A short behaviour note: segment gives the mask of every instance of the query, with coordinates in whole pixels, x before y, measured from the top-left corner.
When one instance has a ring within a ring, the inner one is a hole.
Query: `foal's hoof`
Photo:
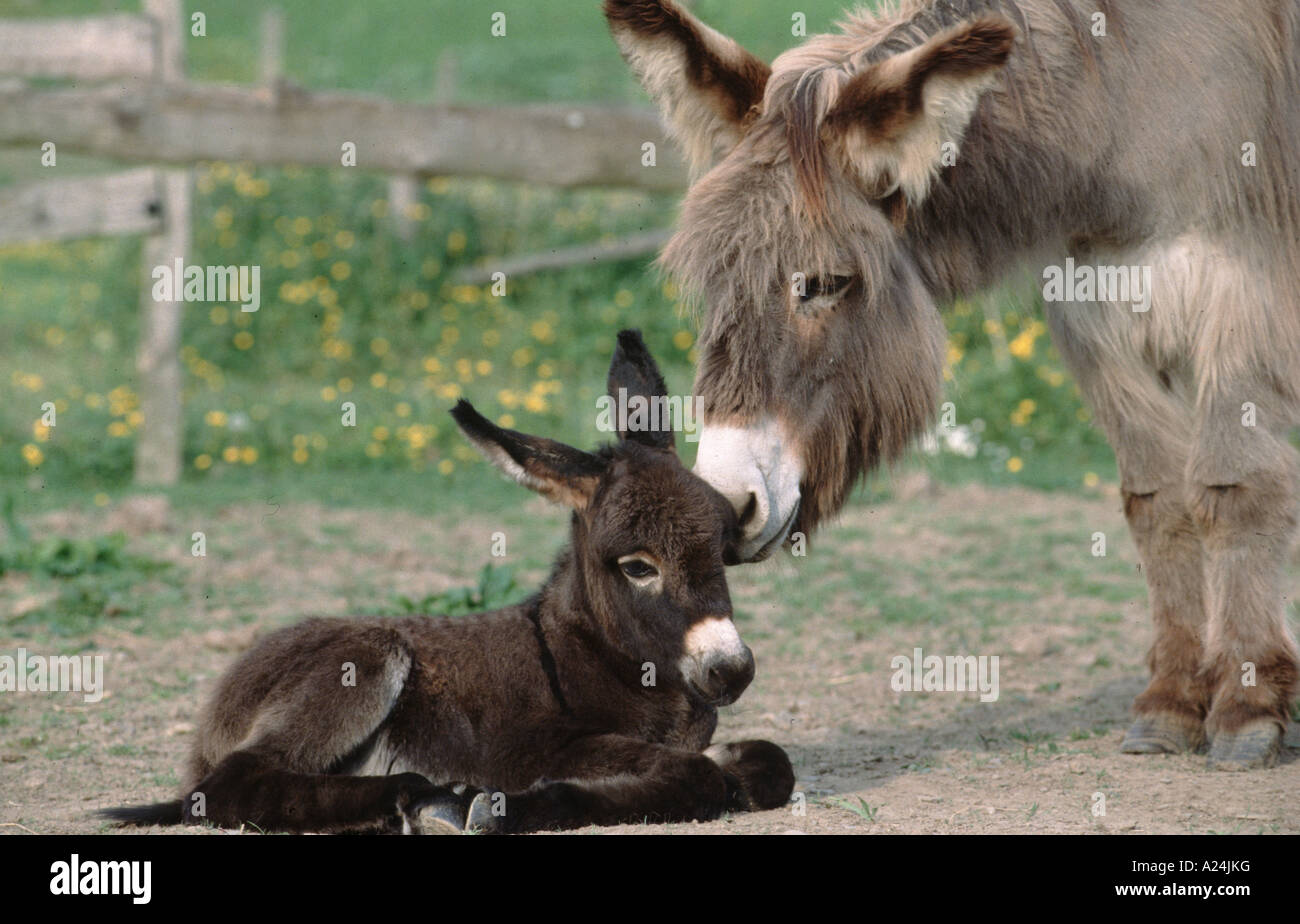
[[[446,796],[423,804],[416,808],[410,820],[410,833],[425,835],[461,834],[465,817],[465,809],[461,800],[454,796]]]
[[[475,796],[470,806],[464,825],[464,830],[468,832],[488,834],[504,832],[504,816],[493,811],[496,800],[504,800],[504,794],[489,790],[481,792]]]
[[[1152,713],[1138,718],[1129,729],[1121,745],[1121,752],[1135,754],[1175,754],[1195,750],[1202,742],[1203,734],[1198,723],[1186,718],[1165,713]]]
[[[1274,764],[1280,752],[1282,733],[1277,724],[1270,720],[1256,720],[1231,733],[1221,731],[1214,736],[1207,764],[1209,769],[1228,771],[1236,771],[1270,767]]]

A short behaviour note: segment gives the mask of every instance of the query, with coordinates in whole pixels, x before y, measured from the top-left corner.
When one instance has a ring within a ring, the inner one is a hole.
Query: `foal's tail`
[[[183,801],[178,799],[173,801],[146,805],[126,806],[101,810],[96,813],[99,817],[114,821],[120,825],[137,826],[164,825],[178,825],[183,823]]]

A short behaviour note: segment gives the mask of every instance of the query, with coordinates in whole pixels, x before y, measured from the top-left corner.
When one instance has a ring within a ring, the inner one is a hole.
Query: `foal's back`
[[[547,688],[539,646],[528,611],[531,602],[492,612],[458,619],[436,617],[336,619],[314,618],[267,634],[225,672],[201,714],[186,786],[193,787],[233,750],[250,748],[267,754],[296,772],[374,774],[419,772],[436,779],[464,779],[492,755],[478,753],[482,743],[504,730],[490,727],[507,716],[517,724],[541,724],[554,710],[554,704],[529,692]],[[438,741],[435,753],[427,745]]]

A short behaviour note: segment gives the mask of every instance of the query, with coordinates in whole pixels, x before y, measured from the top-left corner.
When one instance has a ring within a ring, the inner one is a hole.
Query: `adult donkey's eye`
[[[618,561],[620,569],[629,579],[640,582],[644,582],[658,575],[658,570],[644,559],[632,556],[626,556]]]
[[[817,277],[806,280],[804,293],[800,296],[800,302],[806,302],[818,297],[838,295],[848,288],[853,280],[852,276],[833,275],[824,277]]]

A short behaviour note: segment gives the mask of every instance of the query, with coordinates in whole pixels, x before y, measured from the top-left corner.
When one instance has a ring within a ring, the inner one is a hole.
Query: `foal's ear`
[[[604,0],[604,13],[620,51],[644,89],[659,107],[670,135],[682,145],[695,175],[699,175],[718,157],[732,148],[739,140],[760,103],[771,70],[734,41],[708,27],[671,0]]]
[[[848,80],[823,121],[821,134],[828,144],[836,144],[865,187],[883,196],[899,190],[915,205],[921,201],[943,161],[946,143],[958,144],[975,113],[983,92],[994,83],[1010,55],[1017,33],[1015,27],[1001,16],[987,16],[944,30],[920,46],[870,66]]]
[[[663,378],[639,331],[632,329],[620,331],[608,375],[607,391],[615,406],[619,408],[620,390],[625,392],[629,412],[625,421],[619,414],[619,425],[626,424],[628,429],[619,428],[619,439],[636,441],[653,448],[671,451],[675,449],[675,441],[670,419],[665,419],[667,412],[667,402],[658,400],[667,397],[667,389]],[[632,398],[644,399],[644,415],[633,413]],[[659,427],[651,429],[656,422]]]
[[[607,464],[598,457],[558,442],[497,427],[477,412],[467,401],[461,400],[450,412],[464,434],[487,459],[514,480],[550,499],[578,510],[584,510],[590,503]]]

